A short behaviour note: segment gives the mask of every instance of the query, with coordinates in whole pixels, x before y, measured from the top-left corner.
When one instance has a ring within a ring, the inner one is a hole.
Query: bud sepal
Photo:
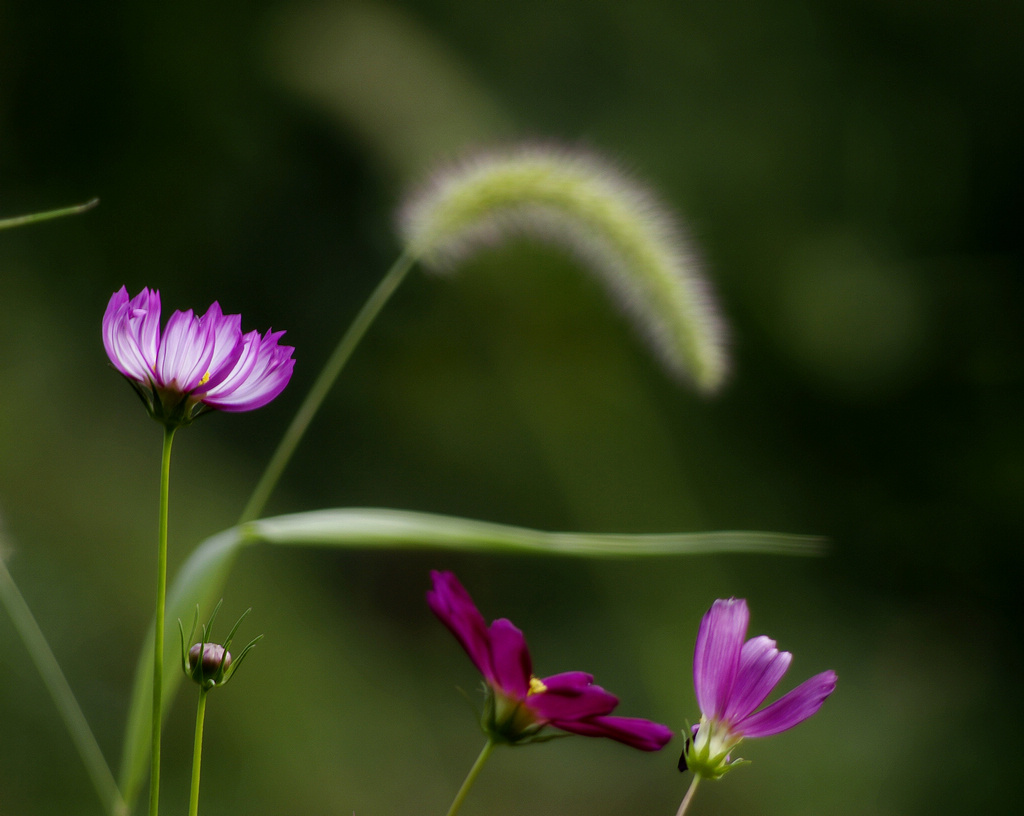
[[[182,671],[205,691],[224,685],[231,679],[251,649],[263,638],[262,634],[251,640],[235,659],[228,650],[239,627],[251,609],[247,609],[235,623],[223,645],[211,642],[210,637],[213,622],[223,602],[221,599],[215,608],[208,623],[202,625],[202,640],[190,646],[198,624],[199,608],[197,604],[191,631],[186,639],[182,621],[178,620],[182,651]]]

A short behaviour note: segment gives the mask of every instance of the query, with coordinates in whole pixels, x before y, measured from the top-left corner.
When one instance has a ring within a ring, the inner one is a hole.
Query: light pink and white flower
[[[225,315],[216,301],[201,318],[191,311],[174,311],[161,335],[161,307],[159,291],[145,288],[132,299],[124,286],[110,298],[102,323],[103,343],[111,363],[133,386],[154,418],[171,426],[186,424],[208,409],[239,412],[259,408],[274,399],[290,381],[294,365],[293,347],[278,344],[284,332],[241,332],[241,315]]]

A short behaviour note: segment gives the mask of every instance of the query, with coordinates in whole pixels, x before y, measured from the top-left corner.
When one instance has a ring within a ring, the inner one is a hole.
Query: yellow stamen
[[[196,387],[199,387],[206,384],[206,383],[210,378],[210,373],[211,372],[207,371],[199,382]]]
[[[542,681],[534,676],[532,676],[530,680],[528,694],[536,694],[546,692],[547,688]]]

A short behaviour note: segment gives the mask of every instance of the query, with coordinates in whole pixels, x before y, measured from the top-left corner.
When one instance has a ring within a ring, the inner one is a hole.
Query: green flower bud
[[[188,647],[198,625],[199,609],[197,605],[192,627],[187,638],[179,618],[182,652],[182,671],[205,690],[226,684],[235,673],[250,650],[263,636],[258,636],[248,643],[235,660],[228,650],[238,628],[250,610],[246,610],[234,625],[223,645],[209,641],[212,624],[221,606],[219,601],[208,623],[202,626],[202,640]]]
[[[198,683],[202,685],[215,685],[219,675],[222,676],[232,663],[232,656],[223,646],[212,643],[196,643],[190,649],[188,655],[188,674]]]

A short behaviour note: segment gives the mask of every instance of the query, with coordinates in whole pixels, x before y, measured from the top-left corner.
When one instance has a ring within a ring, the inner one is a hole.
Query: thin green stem
[[[175,428],[167,426],[164,433],[161,466],[158,535],[158,554],[156,616],[154,632],[154,654],[150,801],[149,816],[157,816],[159,803],[160,750],[161,742],[163,669],[165,624],[169,490],[171,450]]]
[[[464,800],[494,748],[496,744],[492,739],[488,740],[468,774],[448,811],[447,816],[456,816]]]
[[[692,781],[683,799],[677,812],[676,816],[684,816],[690,804],[696,790],[701,779],[700,775],[694,774]]]
[[[100,202],[97,197],[85,203],[65,208],[4,219],[0,219],[0,229],[11,228],[84,212],[96,206]]]
[[[414,256],[403,252],[388,271],[363,306],[333,352],[299,409],[278,446],[240,517],[239,524],[259,517],[290,459],[317,411],[350,357],[368,329],[416,261]]]
[[[206,699],[210,689],[201,686],[197,711],[194,742],[189,816],[197,816],[198,809],[203,733],[205,715]]]
[[[67,727],[108,816],[126,816],[128,810],[109,767],[81,709],[43,633],[8,570],[2,557],[0,557],[0,597]]]

